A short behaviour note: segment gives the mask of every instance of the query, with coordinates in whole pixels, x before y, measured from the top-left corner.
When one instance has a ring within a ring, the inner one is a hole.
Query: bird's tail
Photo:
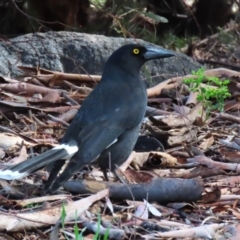
[[[64,160],[71,158],[78,150],[77,143],[76,145],[75,141],[71,141],[70,144],[61,144],[48,151],[44,152],[44,153],[20,163],[9,167],[3,170],[0,170],[0,179],[10,180],[19,179],[24,177],[51,163],[61,159],[66,159]]]

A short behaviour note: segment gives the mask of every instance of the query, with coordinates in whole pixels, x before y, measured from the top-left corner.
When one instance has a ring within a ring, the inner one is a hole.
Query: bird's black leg
[[[141,126],[141,121],[137,126],[131,129],[126,130],[123,134],[119,136],[117,141],[108,148],[104,150],[98,158],[97,160],[106,180],[108,180],[107,173],[108,169],[113,172],[117,179],[121,182],[125,184],[126,184],[125,180],[116,172],[117,166],[119,166],[126,161],[129,156],[131,153],[134,147],[138,137],[140,128]]]
[[[111,171],[114,175],[121,183],[126,184],[126,182],[116,171],[116,167],[112,168],[114,169],[109,169],[110,172]],[[105,181],[109,181],[109,179],[107,175],[107,171],[108,169],[106,168],[101,168],[101,170],[103,173],[105,180]]]
[[[61,160],[60,160],[56,162],[55,162],[50,174],[50,175],[44,187],[45,192],[48,192],[53,182],[56,178],[63,165],[65,164],[65,161]]]
[[[121,178],[123,177],[119,175],[116,170],[117,168],[116,166],[112,171],[115,176],[121,183],[126,184],[128,183],[124,180],[124,178]]]
[[[101,170],[103,173],[104,177],[106,181],[109,181],[109,179],[107,175],[107,169],[105,168],[101,168]]]
[[[108,161],[108,167],[106,166],[100,165],[100,168],[103,173],[105,180],[105,181],[109,181],[108,174],[107,176],[108,169],[110,172],[111,168],[111,152],[107,152],[106,154],[108,155],[108,159],[104,160],[107,161]]]
[[[59,177],[56,178],[51,187],[49,190],[52,194],[53,193],[67,181],[73,176],[73,174],[82,169],[86,164],[86,163],[82,161],[76,156],[74,156],[69,162],[65,169],[64,170]]]

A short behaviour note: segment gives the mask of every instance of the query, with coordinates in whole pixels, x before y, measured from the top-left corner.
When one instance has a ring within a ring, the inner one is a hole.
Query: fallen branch
[[[101,80],[101,76],[97,75],[78,74],[74,74],[64,73],[56,71],[52,71],[45,69],[41,68],[29,67],[21,66],[19,66],[17,67],[23,71],[33,74],[35,78],[49,84],[50,86],[57,85],[62,85],[62,82],[65,80],[76,82],[76,81],[81,82],[98,82]]]
[[[226,163],[214,161],[211,159],[203,155],[198,155],[200,156],[195,156],[197,157],[187,159],[188,162],[192,162],[204,165],[210,168],[218,168],[218,169],[234,171],[238,173],[240,172],[240,165],[237,163]]]
[[[137,184],[124,184],[104,182],[90,181],[85,180],[75,181],[70,181],[64,184],[64,188],[68,191],[73,193],[84,194],[88,193],[92,194],[109,187],[109,193],[110,197],[120,200],[128,199],[132,200],[136,200],[143,201],[141,200],[146,199],[150,202],[156,201],[160,203],[179,202],[189,202],[196,201],[201,199],[204,188],[202,182],[197,178],[192,179],[166,178],[154,178],[151,182],[147,183]]]
[[[212,237],[214,236],[218,229],[222,228],[226,225],[224,224],[205,224],[201,226],[184,229],[179,230],[175,230],[167,232],[162,232],[164,233],[159,232],[155,234],[154,233],[146,235],[145,234],[145,239],[156,239],[153,237],[164,238],[173,238],[194,239],[198,238],[209,239],[213,239]]]

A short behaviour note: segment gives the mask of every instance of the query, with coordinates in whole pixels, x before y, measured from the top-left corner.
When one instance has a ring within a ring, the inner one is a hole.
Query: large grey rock
[[[132,42],[150,45],[142,40],[107,37],[99,35],[94,35],[71,32],[49,32],[45,33],[29,34],[12,39],[9,41],[2,41],[0,44],[0,75],[4,76],[19,77],[22,73],[16,66],[32,66],[70,73],[80,73],[101,74],[103,65],[110,54],[121,45]],[[176,53],[176,57],[169,58],[161,60],[156,60],[148,62],[142,70],[142,74],[145,79],[148,86],[151,86],[159,82],[174,76],[183,75],[199,68],[201,65],[195,62],[190,58],[182,54]],[[150,76],[157,76],[159,77],[150,78]]]

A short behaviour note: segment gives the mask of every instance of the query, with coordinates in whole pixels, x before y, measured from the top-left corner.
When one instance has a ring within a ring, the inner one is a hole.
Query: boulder
[[[27,34],[19,37],[13,38],[7,41],[3,40],[0,44],[0,76],[9,76],[13,78],[21,77],[22,73],[18,68],[18,66],[29,66],[42,68],[69,73],[84,73],[100,75],[104,64],[106,60],[112,52],[122,45],[128,43],[138,43],[146,45],[151,44],[139,39],[131,39],[108,37],[100,35],[87,34],[74,32],[62,32],[54,32]],[[198,69],[201,65],[185,55],[176,52],[176,57],[150,61],[142,69],[142,75],[148,87],[152,86],[166,79],[176,76],[187,74],[194,70]]]

